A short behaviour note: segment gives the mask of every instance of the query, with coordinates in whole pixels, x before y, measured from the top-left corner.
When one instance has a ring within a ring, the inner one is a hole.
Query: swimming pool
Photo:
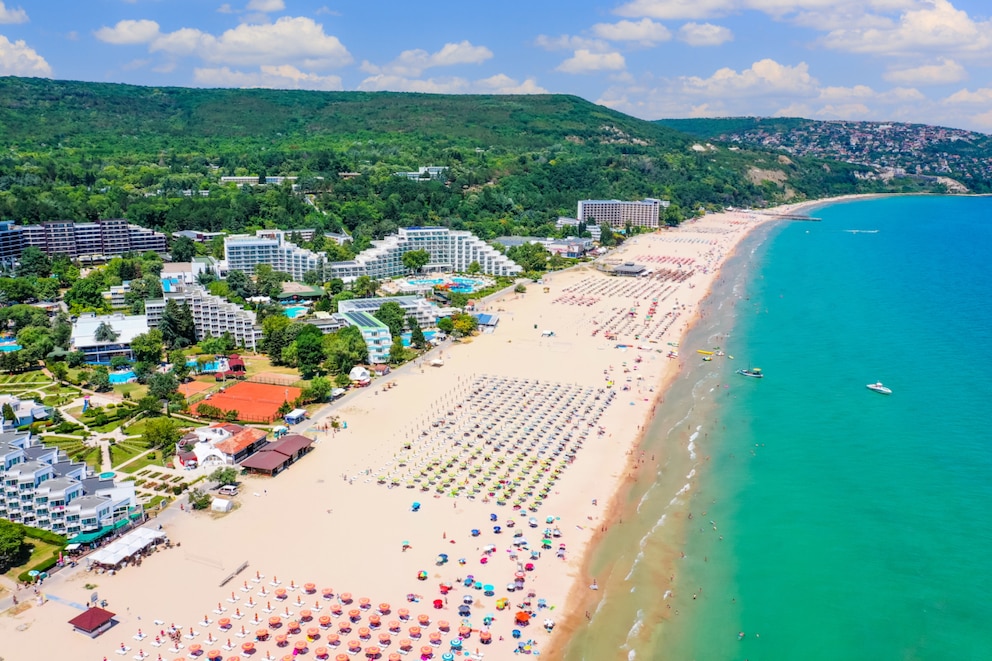
[[[303,306],[292,306],[284,308],[284,315],[291,319],[295,319],[306,315],[309,311],[307,307]]]
[[[0,345],[0,351],[4,352],[8,352],[17,351],[23,348],[21,345],[14,343],[4,343]]]
[[[213,372],[220,371],[220,362],[215,360],[204,364],[202,370],[200,369],[197,361],[194,359],[192,360],[187,360],[187,365],[194,370],[202,372]]]
[[[112,384],[120,384],[129,382],[136,379],[135,373],[131,369],[123,372],[111,372],[109,375],[109,382]]]
[[[440,286],[457,293],[472,293],[489,285],[490,281],[483,278],[475,278],[460,276],[442,276],[440,277],[428,278],[422,277],[401,279],[398,283],[401,291],[420,290]]]
[[[404,347],[409,347],[412,342],[411,338],[413,333],[409,332],[404,332],[401,337]],[[436,335],[436,331],[424,331],[423,333],[425,338],[428,342]]]

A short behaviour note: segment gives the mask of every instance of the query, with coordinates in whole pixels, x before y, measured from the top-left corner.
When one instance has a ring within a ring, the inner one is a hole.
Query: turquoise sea
[[[779,223],[748,238],[727,267],[682,353],[721,345],[733,357],[705,363],[692,358],[661,407],[642,449],[645,459],[636,484],[626,493],[622,522],[613,524],[593,556],[592,571],[601,586],[587,623],[571,636],[565,659],[732,660],[955,660],[992,658],[992,435],[987,414],[992,397],[992,198],[898,197],[834,204],[813,211],[823,221]],[[767,377],[759,381],[734,374],[735,368],[761,366]],[[871,392],[864,386],[879,380],[894,389],[890,397]]]

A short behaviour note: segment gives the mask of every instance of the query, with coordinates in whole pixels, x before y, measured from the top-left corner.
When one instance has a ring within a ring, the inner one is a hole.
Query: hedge
[[[60,552],[60,549],[53,552],[52,557],[42,561],[17,575],[20,582],[27,583],[33,582],[33,578],[30,574],[31,571],[45,572],[57,565]]]
[[[53,532],[29,526],[25,526],[25,536],[56,545],[65,546],[68,542],[67,537]]]

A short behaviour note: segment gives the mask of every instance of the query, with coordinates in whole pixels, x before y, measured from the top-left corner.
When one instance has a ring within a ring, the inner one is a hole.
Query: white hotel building
[[[512,276],[523,272],[520,266],[468,231],[460,231],[442,227],[410,227],[398,229],[398,233],[372,242],[372,246],[359,254],[351,261],[329,263],[326,274],[328,278],[338,277],[348,282],[362,275],[367,275],[375,279],[387,278],[408,274],[409,270],[402,264],[402,255],[409,251],[424,250],[430,254],[430,262],[423,268],[423,272],[465,272],[473,262],[477,262],[483,273],[498,276]]]
[[[126,521],[137,504],[133,482],[115,483],[113,479],[87,476],[87,464],[72,462],[56,448],[35,443],[28,432],[8,432],[0,435],[0,518],[50,531],[70,537],[81,534],[96,532]]]
[[[293,231],[273,230],[258,230],[255,236],[245,235],[235,235],[225,238],[225,251],[226,271],[237,270],[253,275],[255,266],[262,263],[271,265],[274,270],[289,273],[295,281],[302,281],[306,271],[314,270],[323,273],[325,261],[323,255],[299,247],[288,241],[287,236]]]
[[[198,284],[184,284],[173,282],[171,291],[165,293],[165,298],[146,301],[145,305],[148,327],[157,329],[168,300],[175,300],[178,305],[188,304],[191,311],[198,339],[202,339],[208,334],[214,337],[221,337],[226,332],[230,334],[238,345],[252,351],[256,350],[262,338],[262,329],[257,325],[255,312],[247,310],[220,297],[211,294]]]
[[[577,215],[577,220],[582,223],[594,222],[597,226],[607,223],[614,228],[623,228],[629,225],[636,227],[659,228],[661,209],[669,206],[670,202],[652,198],[647,198],[641,201],[599,200],[583,200],[578,202]]]
[[[356,256],[354,260],[342,262],[325,262],[323,255],[301,248],[285,239],[293,231],[273,230],[259,230],[255,236],[238,235],[225,238],[226,271],[237,270],[252,274],[256,265],[262,263],[269,264],[276,270],[288,273],[299,282],[307,271],[314,270],[321,274],[325,281],[336,277],[350,282],[363,274],[378,279],[408,274],[409,270],[402,263],[403,253],[416,250],[426,250],[432,259],[424,268],[423,272],[465,272],[473,262],[477,262],[485,274],[500,276],[513,276],[522,272],[521,267],[470,232],[453,230],[443,227],[409,227],[399,229],[397,234],[372,242],[372,246]]]

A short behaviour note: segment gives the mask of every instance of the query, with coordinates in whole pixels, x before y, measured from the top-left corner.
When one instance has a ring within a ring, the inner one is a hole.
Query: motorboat
[[[888,395],[892,394],[892,390],[881,383],[883,382],[877,382],[872,384],[866,384],[868,389],[881,394]]]
[[[742,375],[754,378],[762,378],[765,376],[760,368],[748,368],[746,369],[740,369],[736,371],[736,373]]]

